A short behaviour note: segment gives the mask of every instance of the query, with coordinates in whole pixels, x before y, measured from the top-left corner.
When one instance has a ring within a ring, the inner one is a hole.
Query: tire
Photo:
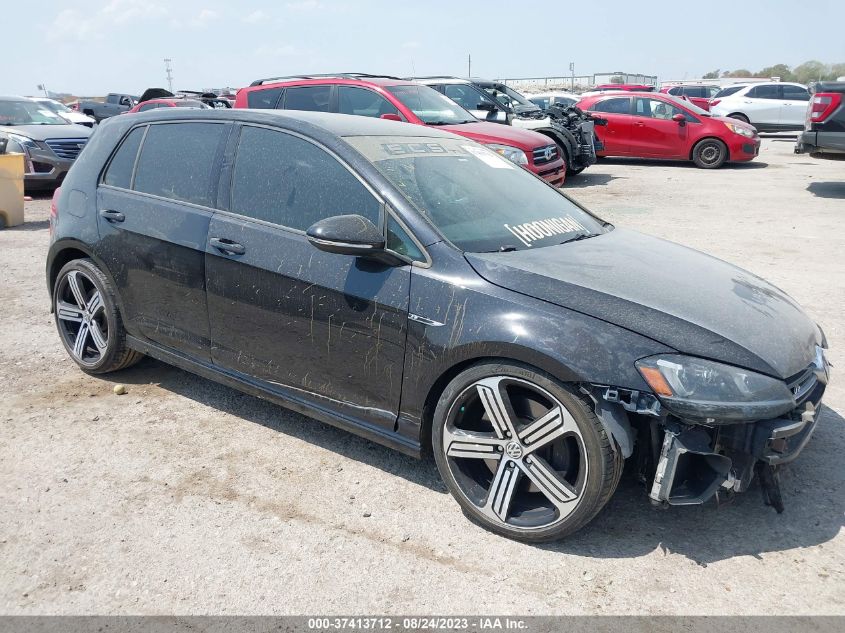
[[[727,116],[730,118],[733,118],[737,120],[741,121],[747,124],[751,124],[749,119],[746,115],[739,113],[733,113]]]
[[[728,159],[728,150],[726,145],[720,140],[713,138],[706,138],[698,142],[693,149],[692,154],[692,159],[697,167],[705,169],[715,169],[721,167]]]
[[[572,168],[568,167],[566,172],[568,177],[572,176],[576,176],[581,173],[586,169],[586,165],[582,167],[578,168]]]
[[[89,258],[69,261],[60,271],[54,285],[52,301],[55,321],[59,336],[67,352],[82,370],[90,374],[103,374],[127,368],[139,361],[144,355],[126,346],[126,331],[117,307],[116,293],[109,279]]]
[[[432,447],[438,469],[448,489],[470,520],[493,532],[512,539],[532,543],[554,541],[573,533],[585,525],[603,508],[614,492],[623,468],[623,459],[594,412],[590,402],[547,374],[517,363],[484,362],[470,367],[452,380],[442,394],[434,414],[432,429]]]

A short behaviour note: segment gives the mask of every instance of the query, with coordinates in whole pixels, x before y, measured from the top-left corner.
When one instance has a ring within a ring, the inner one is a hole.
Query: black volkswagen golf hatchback
[[[469,518],[502,535],[531,542],[560,538],[589,523],[614,493],[626,458],[632,458],[654,504],[683,506],[746,490],[756,475],[771,506],[782,508],[776,469],[799,454],[814,429],[828,376],[823,332],[788,295],[746,271],[684,247],[608,224],[539,179],[483,146],[429,127],[346,115],[249,111],[169,111],[110,118],[97,129],[55,199],[46,274],[60,340],[82,370],[95,375],[127,368],[146,354],[416,456],[432,454],[446,485]]]

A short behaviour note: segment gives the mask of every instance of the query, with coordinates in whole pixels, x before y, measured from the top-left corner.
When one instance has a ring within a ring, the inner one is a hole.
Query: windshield
[[[662,96],[677,103],[698,116],[710,117],[711,115],[709,112],[697,106],[692,102],[688,100],[668,94],[663,94]]]
[[[69,123],[53,111],[41,104],[34,101],[12,101],[0,100],[0,125],[14,126],[15,125],[66,125]]]
[[[53,112],[62,113],[62,112],[67,113],[72,112],[72,110],[63,104],[52,100],[38,100],[38,103],[53,111]]]
[[[521,111],[532,111],[540,109],[536,104],[531,102],[519,93],[503,84],[492,84],[484,88],[486,92],[501,102]]]
[[[391,93],[425,123],[431,125],[447,125],[474,122],[478,121],[471,114],[447,97],[427,86],[421,85],[395,85],[385,87]]]
[[[412,137],[377,137],[346,137],[346,141],[371,160],[379,171],[455,246],[465,252],[492,252],[529,249],[559,244],[573,239],[605,232],[603,223],[578,207],[557,190],[547,185],[525,170],[485,147],[463,139]]]

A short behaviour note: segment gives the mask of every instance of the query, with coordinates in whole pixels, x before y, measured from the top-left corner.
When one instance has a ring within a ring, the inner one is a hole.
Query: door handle
[[[121,222],[125,221],[125,216],[122,212],[111,210],[100,210],[99,215],[105,219],[110,222]]]
[[[634,125],[638,127],[644,127],[645,125],[644,123],[640,122],[634,122]]]
[[[212,246],[225,253],[241,255],[245,253],[246,248],[242,245],[231,240],[223,238],[211,237],[209,242]]]

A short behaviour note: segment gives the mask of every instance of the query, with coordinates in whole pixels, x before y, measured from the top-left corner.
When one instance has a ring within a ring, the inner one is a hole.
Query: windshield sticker
[[[461,148],[475,156],[492,168],[501,169],[514,169],[514,164],[507,159],[492,151],[484,148],[465,145]]]
[[[397,156],[413,154],[449,154],[448,150],[440,144],[431,142],[432,143],[394,143],[382,144],[382,149],[384,153],[390,156]]]
[[[531,247],[532,243],[555,235],[563,235],[569,233],[580,231],[587,232],[587,229],[578,221],[573,218],[565,216],[535,221],[513,226],[504,223],[504,227],[509,231],[527,247]]]

